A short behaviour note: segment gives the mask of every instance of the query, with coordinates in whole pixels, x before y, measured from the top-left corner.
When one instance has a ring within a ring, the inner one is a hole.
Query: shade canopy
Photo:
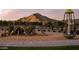
[[[66,9],[65,13],[68,14],[70,14],[75,13],[70,9]]]

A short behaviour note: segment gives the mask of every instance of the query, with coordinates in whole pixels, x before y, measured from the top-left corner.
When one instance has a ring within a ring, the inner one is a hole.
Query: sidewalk
[[[66,46],[75,45],[79,45],[79,40],[55,40],[53,41],[25,41],[13,42],[0,42],[0,46],[21,46],[26,47],[24,46],[29,47],[37,47],[42,46],[40,47],[45,46]]]

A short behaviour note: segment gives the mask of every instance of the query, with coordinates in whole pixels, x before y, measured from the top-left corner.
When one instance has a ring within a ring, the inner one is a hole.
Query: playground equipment
[[[64,17],[64,27],[63,31],[64,29],[64,34],[66,38],[71,39],[75,37],[75,28],[76,30],[75,25],[75,17],[74,13],[71,9],[67,9],[65,12]]]

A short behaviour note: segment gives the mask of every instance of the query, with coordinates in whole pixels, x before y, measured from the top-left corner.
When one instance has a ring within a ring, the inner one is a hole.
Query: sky
[[[26,17],[35,13],[40,13],[40,14],[48,17],[54,19],[59,20],[63,20],[65,10],[63,9],[0,9],[0,20],[16,20],[23,17]],[[75,14],[75,18],[78,19],[79,17],[79,9],[73,9],[73,10]]]

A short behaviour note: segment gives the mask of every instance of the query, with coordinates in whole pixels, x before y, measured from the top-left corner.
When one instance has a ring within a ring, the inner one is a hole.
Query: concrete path
[[[28,47],[32,46],[30,47],[37,46],[64,46],[68,45],[66,46],[71,45],[79,45],[79,40],[56,40],[52,41],[24,41],[12,42],[0,42],[0,46],[28,46],[26,47],[30,46]]]

